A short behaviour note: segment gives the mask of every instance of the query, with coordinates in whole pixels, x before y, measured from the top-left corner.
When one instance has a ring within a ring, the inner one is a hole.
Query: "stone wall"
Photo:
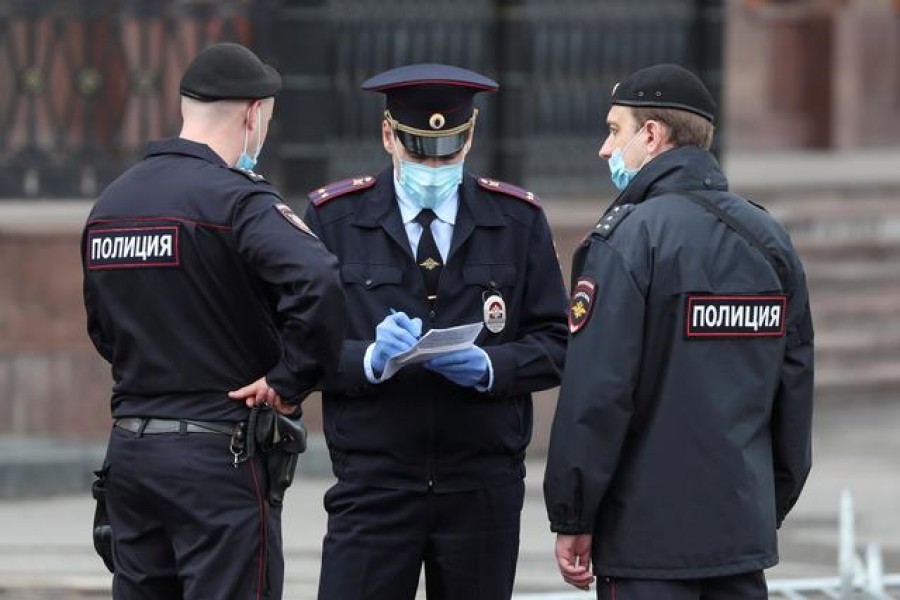
[[[39,435],[78,439],[98,436],[108,429],[108,393],[110,377],[105,364],[96,355],[85,333],[83,308],[80,302],[81,275],[78,250],[79,238],[77,233],[56,229],[4,230],[0,231],[0,281],[4,282],[0,292],[0,395],[0,434]]]
[[[900,6],[889,0],[728,0],[725,69],[727,79],[723,100],[729,150],[816,149],[847,149],[898,144],[900,137]]]

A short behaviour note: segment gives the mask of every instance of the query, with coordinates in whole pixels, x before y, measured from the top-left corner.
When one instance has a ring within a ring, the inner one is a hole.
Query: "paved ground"
[[[885,551],[885,570],[900,573],[900,435],[900,404],[858,410],[846,409],[822,411],[817,418],[815,444],[816,463],[805,493],[781,533],[782,563],[770,572],[770,578],[834,576],[837,571],[837,514],[840,492],[844,487],[854,492],[858,516],[857,532],[859,544],[879,540]],[[0,600],[51,600],[108,599],[109,578],[92,549],[89,536],[93,502],[85,495],[0,502]],[[314,599],[319,565],[319,546],[325,524],[321,498],[331,481],[326,477],[301,479],[289,492],[284,522],[287,558],[286,600]],[[523,599],[532,595],[568,592],[556,574],[552,556],[553,538],[548,531],[540,491],[542,462],[531,460],[516,592]]]

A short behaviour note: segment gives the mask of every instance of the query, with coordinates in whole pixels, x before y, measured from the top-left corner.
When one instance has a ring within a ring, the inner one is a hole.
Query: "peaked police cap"
[[[474,104],[474,96],[480,92],[497,90],[499,86],[495,81],[472,71],[449,65],[430,63],[403,66],[379,74],[364,82],[361,87],[365,90],[384,93],[386,100],[385,118],[389,121],[400,141],[407,150],[419,156],[432,157],[444,157],[454,154],[463,148],[470,130],[474,125],[477,114]]]

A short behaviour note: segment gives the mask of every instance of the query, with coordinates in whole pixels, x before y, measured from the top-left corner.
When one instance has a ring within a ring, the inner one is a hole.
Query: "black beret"
[[[362,84],[363,90],[385,93],[387,116],[395,122],[395,130],[401,142],[409,151],[423,156],[438,157],[452,155],[461,149],[474,122],[474,95],[483,91],[495,91],[499,87],[496,82],[480,74],[454,66],[439,64],[414,64],[393,69],[374,76]]]
[[[661,64],[638,70],[613,87],[611,104],[635,107],[654,107],[678,109],[692,112],[710,121],[714,121],[717,107],[712,95],[698,77],[683,67],[673,64]]]
[[[260,99],[274,96],[281,89],[281,75],[272,67],[265,64],[249,49],[236,43],[217,43],[207,47],[198,54],[184,72],[180,86],[181,95],[203,101],[210,101],[232,99]]]

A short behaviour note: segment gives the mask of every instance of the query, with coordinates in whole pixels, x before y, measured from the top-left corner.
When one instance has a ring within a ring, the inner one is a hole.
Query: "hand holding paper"
[[[423,366],[440,374],[449,380],[463,387],[472,387],[485,382],[488,369],[488,357],[484,350],[476,346],[471,347],[433,358],[425,362]]]
[[[382,379],[386,379],[392,376],[398,370],[407,365],[426,361],[433,358],[463,350],[472,348],[475,340],[483,327],[482,322],[477,322],[444,329],[432,329],[428,331],[412,346],[402,353],[391,355],[385,363]],[[375,362],[373,357],[373,368]],[[412,321],[420,321],[416,319]]]
[[[371,358],[371,365],[374,372],[380,376],[385,369],[387,363],[390,359],[407,351],[417,343],[422,330],[422,322],[420,318],[410,319],[404,312],[391,312],[376,328],[376,335],[375,344]]]

